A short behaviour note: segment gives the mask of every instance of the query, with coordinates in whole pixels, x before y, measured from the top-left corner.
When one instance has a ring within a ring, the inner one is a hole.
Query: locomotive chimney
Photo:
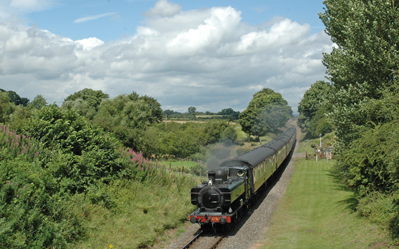
[[[215,170],[211,170],[209,171],[208,172],[208,179],[211,180],[212,184],[215,184],[215,180],[216,172]]]

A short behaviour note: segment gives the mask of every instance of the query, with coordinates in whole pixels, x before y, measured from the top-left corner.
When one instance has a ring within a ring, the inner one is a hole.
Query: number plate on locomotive
[[[220,218],[222,217],[211,217],[211,222],[220,222]]]

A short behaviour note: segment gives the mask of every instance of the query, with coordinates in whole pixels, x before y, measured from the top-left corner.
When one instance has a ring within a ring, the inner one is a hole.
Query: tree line
[[[188,107],[188,112],[183,113],[175,111],[168,109],[163,111],[163,113],[166,118],[177,119],[191,119],[195,120],[202,119],[225,119],[229,121],[237,121],[239,118],[240,111],[235,111],[231,108],[227,108],[223,109],[219,112],[214,113],[214,112],[207,111],[203,112],[197,111],[196,107],[192,106]],[[206,117],[203,116],[206,115]]]
[[[165,124],[163,111],[159,102],[151,96],[141,96],[134,92],[130,94],[122,94],[114,98],[109,98],[109,95],[100,90],[84,89],[67,97],[60,107],[48,104],[43,96],[39,95],[31,102],[25,98],[24,104],[12,100],[21,98],[14,91],[12,96],[18,96],[11,100],[9,92],[0,93],[0,111],[1,117],[0,122],[8,123],[19,132],[23,132],[28,121],[44,107],[48,107],[65,111],[73,110],[79,115],[83,117],[94,127],[100,127],[106,132],[113,134],[124,146],[143,153],[145,157],[159,157],[164,155],[182,158],[192,157],[197,158],[205,157],[202,148],[210,144],[220,142],[226,142],[235,143],[237,136],[235,130],[225,121],[216,121],[204,123],[187,123],[183,124],[173,123]],[[229,108],[225,110],[233,110]]]
[[[399,13],[398,2],[389,0],[376,1],[368,0],[325,0],[325,13],[320,13],[320,17],[326,28],[326,32],[331,38],[335,45],[331,53],[323,54],[323,63],[327,70],[327,81],[319,81],[313,84],[305,94],[298,108],[300,113],[299,122],[302,128],[307,130],[312,137],[316,137],[320,133],[335,132],[336,140],[335,151],[340,156],[335,169],[340,178],[347,186],[355,191],[357,202],[355,209],[361,214],[379,222],[390,230],[393,237],[399,238],[399,158],[398,141],[399,127],[398,123],[399,85],[397,75],[399,67]]]

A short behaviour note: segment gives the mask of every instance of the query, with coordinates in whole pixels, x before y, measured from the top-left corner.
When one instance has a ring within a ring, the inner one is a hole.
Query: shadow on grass
[[[353,211],[357,211],[357,208],[359,203],[358,199],[354,196],[354,191],[344,184],[342,180],[342,176],[334,167],[330,169],[329,168],[327,175],[328,176],[332,178],[334,185],[334,189],[336,190],[343,191],[351,193],[351,197],[349,197],[345,199],[338,202],[339,204],[344,205],[346,209],[349,209]]]

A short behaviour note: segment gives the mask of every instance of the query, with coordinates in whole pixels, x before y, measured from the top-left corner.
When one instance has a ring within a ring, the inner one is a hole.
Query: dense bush
[[[106,224],[97,224],[98,220],[113,222],[126,219],[125,215],[130,211],[132,215],[128,219],[133,226],[128,226],[134,233],[144,233],[128,245],[150,245],[164,229],[174,227],[193,208],[186,203],[186,208],[176,209],[174,214],[166,216],[160,205],[176,206],[184,199],[189,188],[198,183],[189,176],[176,176],[154,166],[150,160],[145,159],[142,153],[136,153],[130,149],[123,149],[115,139],[99,130],[94,130],[87,125],[86,121],[72,110],[64,111],[54,106],[45,107],[33,116],[30,124],[35,127],[35,132],[27,127],[23,127],[33,135],[37,136],[37,140],[11,132],[7,126],[0,125],[0,216],[0,248],[64,248],[83,243],[82,248],[105,246],[104,240],[98,243],[97,236],[110,242],[109,229]],[[156,208],[152,206],[157,195],[164,196]],[[151,193],[135,193],[135,191],[143,191],[144,186],[151,186]],[[95,216],[99,209],[105,216]],[[147,211],[151,213],[151,220],[146,217]],[[131,241],[130,234],[123,241]],[[96,231],[91,230],[95,223]],[[148,200],[148,196],[152,196],[152,200]],[[84,244],[87,239],[89,244]],[[125,223],[120,225],[126,227]],[[170,200],[165,202],[165,198]]]
[[[353,141],[349,147],[349,149],[342,153],[341,171],[346,173],[347,184],[355,190],[360,195],[365,195],[368,193],[376,191],[387,192],[395,191],[399,189],[399,152],[397,147],[399,143],[399,121],[392,121],[390,123],[379,125],[372,129],[365,131],[359,139]]]
[[[0,152],[0,183],[0,217],[1,221],[0,248],[43,248],[52,246],[59,247],[64,247],[83,235],[83,231],[81,222],[81,218],[75,215],[68,202],[69,196],[64,192],[59,189],[63,187],[59,183],[58,179],[54,178],[51,167],[44,167],[45,158],[47,153],[42,153],[44,149],[34,141],[27,137],[18,135],[7,127],[0,125],[0,141],[1,145]]]
[[[119,149],[121,145],[117,140],[98,128],[92,128],[83,117],[73,110],[63,110],[53,105],[42,107],[42,110],[36,112],[24,128],[24,133],[30,137],[38,140],[47,148],[51,149],[50,154],[47,158],[51,158],[48,164],[53,165],[53,174],[61,179],[65,177],[71,180],[71,185],[67,188],[71,191],[82,191],[89,185],[98,180],[104,181],[108,181],[114,177],[124,166]],[[61,150],[58,154],[52,155],[57,149]]]

